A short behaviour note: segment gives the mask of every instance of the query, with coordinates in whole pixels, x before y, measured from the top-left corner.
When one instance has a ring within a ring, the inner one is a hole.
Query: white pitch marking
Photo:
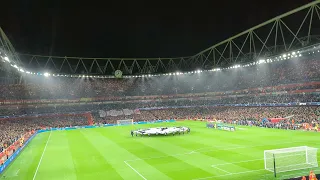
[[[264,169],[259,169],[257,170],[243,171],[242,172],[232,173],[227,174],[223,175],[209,176],[211,177],[198,178],[192,180],[200,180],[211,179],[219,177],[221,177],[235,175],[249,173],[261,171],[267,171]]]
[[[214,168],[227,173],[228,174],[232,174],[232,173],[217,167],[212,167]]]
[[[128,163],[125,161],[123,162],[128,166],[134,171],[142,178],[145,180],[148,180],[142,175]]]
[[[15,174],[15,176],[18,176],[18,174],[20,170],[21,169],[18,169]]]
[[[241,161],[237,161],[228,163],[216,164],[215,164],[211,166],[215,168],[217,166],[221,166],[225,165],[236,164],[245,162],[260,161],[265,159],[261,158],[260,159],[256,159]]]
[[[35,180],[37,173],[41,163],[46,149],[50,138],[51,136],[52,131],[51,130],[48,138],[44,149],[38,164],[37,168],[33,177],[33,180]]]
[[[221,146],[216,146],[218,147],[213,146],[211,149],[207,148],[204,148],[196,149],[192,151],[186,153],[182,153],[170,155],[160,156],[156,156],[144,158],[140,158],[128,160],[126,160],[126,162],[133,161],[145,160],[161,158],[170,157],[180,156],[184,155],[200,153],[210,152],[222,150],[229,150],[246,148],[250,148],[266,146],[284,144],[290,144],[295,143],[304,142],[306,141],[294,141],[290,142],[283,142],[279,143],[267,144],[251,146],[234,146],[227,148],[223,148],[214,149],[212,148],[216,148]],[[201,149],[210,149],[206,151],[198,151]]]

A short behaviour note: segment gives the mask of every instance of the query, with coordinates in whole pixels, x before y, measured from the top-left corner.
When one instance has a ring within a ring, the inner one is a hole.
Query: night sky
[[[237,0],[183,1],[156,1],[152,0],[146,1],[105,1],[99,4],[92,1],[64,3],[58,1],[40,0],[42,1],[20,0],[13,2],[9,1],[5,8],[1,7],[0,25],[8,36],[18,52],[25,53],[47,55],[93,57],[176,57],[193,55],[202,50],[218,42],[258,24],[305,4],[312,0]]]

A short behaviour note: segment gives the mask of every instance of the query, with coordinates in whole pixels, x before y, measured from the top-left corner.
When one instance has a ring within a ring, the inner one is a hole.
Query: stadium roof
[[[181,71],[193,71],[197,69],[210,69],[228,67],[240,64],[257,61],[285,53],[305,49],[320,43],[320,0],[317,0],[269,20],[212,46],[192,56],[168,58],[97,58],[69,57],[51,56],[24,54],[18,54],[0,27],[0,51],[3,52],[1,56],[10,58],[10,63],[19,67],[37,72],[46,72],[66,74],[112,75],[116,70],[120,70],[126,75],[136,74],[161,73]]]

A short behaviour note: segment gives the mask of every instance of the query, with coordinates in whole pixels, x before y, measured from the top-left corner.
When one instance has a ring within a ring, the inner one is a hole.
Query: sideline
[[[43,158],[45,152],[50,138],[52,133],[52,132],[51,130],[45,146],[42,154],[38,164],[37,168],[33,177],[33,180],[35,180],[37,173]]]

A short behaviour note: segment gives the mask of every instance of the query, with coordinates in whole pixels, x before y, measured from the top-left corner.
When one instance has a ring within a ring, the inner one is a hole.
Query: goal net
[[[299,147],[285,148],[281,149],[267,150],[264,151],[264,157],[265,169],[272,172],[283,172],[311,168],[318,167],[317,154],[317,148],[310,147],[306,146],[301,146]]]
[[[131,124],[132,126],[133,123],[133,119],[128,119],[124,120],[117,120],[117,124],[118,126],[123,125],[130,125]]]

